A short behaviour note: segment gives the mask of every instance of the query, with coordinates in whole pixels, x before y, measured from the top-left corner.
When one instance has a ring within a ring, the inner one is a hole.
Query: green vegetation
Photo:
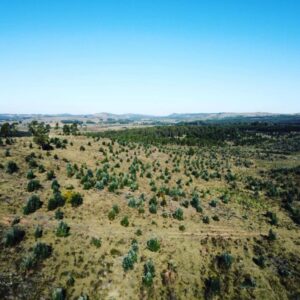
[[[13,226],[4,233],[4,237],[3,241],[4,245],[10,247],[14,246],[22,241],[25,235],[25,231],[22,229],[16,226]]]
[[[147,241],[147,249],[148,249],[153,252],[157,252],[160,248],[160,243],[158,239],[157,238],[153,238]]]
[[[164,125],[152,127],[147,124],[135,124],[133,129],[121,129],[119,122],[114,122],[114,131],[107,130],[100,119],[83,122],[73,127],[74,120],[58,121],[32,124],[35,131],[30,134],[11,131],[13,127],[5,125],[0,143],[0,185],[1,237],[0,250],[1,271],[0,298],[53,299],[260,299],[296,299],[299,293],[300,268],[299,241],[300,206],[300,171],[299,160],[300,127],[298,123],[280,124],[265,123],[213,124],[198,122]],[[26,131],[27,120],[17,126]],[[101,132],[87,133],[90,127]]]
[[[65,223],[61,221],[58,226],[56,230],[56,236],[61,237],[67,237],[69,235],[70,227]]]
[[[23,213],[26,215],[27,215],[34,212],[39,209],[42,205],[42,201],[40,201],[40,197],[37,195],[32,195],[27,201],[27,202],[23,209]]]

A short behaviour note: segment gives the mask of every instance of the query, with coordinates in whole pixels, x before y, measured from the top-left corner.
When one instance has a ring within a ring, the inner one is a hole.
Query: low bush
[[[30,179],[34,179],[36,177],[33,171],[33,170],[30,169],[27,173],[26,178],[30,180]]]
[[[16,172],[18,172],[19,168],[17,164],[13,161],[9,161],[6,166],[6,171],[8,174],[12,174]]]
[[[215,295],[220,293],[221,287],[221,283],[219,278],[217,277],[209,277],[209,278],[205,280],[205,297],[206,299],[210,299],[214,297]]]
[[[43,230],[41,225],[37,225],[35,229],[34,235],[35,239],[39,239],[38,238],[42,237],[43,234]]]
[[[216,207],[218,202],[216,201],[218,200],[211,200],[209,204],[211,207]]]
[[[67,299],[66,296],[66,290],[63,288],[55,288],[52,293],[52,295],[51,299],[54,300],[63,300]]]
[[[79,193],[72,193],[71,200],[70,198],[70,202],[72,206],[72,207],[76,207],[80,206],[83,202],[83,198],[81,194]]]
[[[46,176],[47,180],[51,180],[55,178],[55,174],[53,170],[51,170],[47,172]]]
[[[217,259],[218,265],[219,267],[227,270],[230,269],[231,266],[233,262],[233,256],[226,252],[222,254],[218,256],[217,255]]]
[[[5,246],[10,246],[8,247],[14,246],[22,241],[25,235],[25,231],[22,229],[16,226],[13,226],[5,232],[3,242]]]
[[[181,208],[177,208],[173,214],[173,218],[177,219],[178,220],[183,220],[183,210]]]
[[[147,241],[147,249],[153,252],[157,252],[160,248],[160,243],[158,239],[157,238],[153,238]]]
[[[27,215],[34,212],[39,209],[42,205],[43,204],[38,195],[32,195],[27,201],[26,205],[23,208],[23,212],[26,216]]]
[[[268,235],[268,240],[273,241],[277,239],[277,234],[271,229],[270,228]]]
[[[64,213],[59,209],[58,208],[55,212],[55,219],[58,220],[62,220],[64,217]]]
[[[210,218],[208,216],[204,216],[202,220],[204,222],[202,223],[209,224],[210,222]]]
[[[37,259],[35,255],[31,253],[23,257],[23,258],[21,262],[20,267],[22,270],[28,271],[34,269],[37,264]]]
[[[40,184],[39,180],[33,179],[29,181],[27,185],[27,190],[28,192],[32,192],[37,190],[41,188],[41,184]]]
[[[39,242],[34,246],[33,251],[34,254],[38,260],[42,260],[46,259],[51,256],[52,250],[52,246],[44,243]]]
[[[124,216],[121,221],[120,224],[125,227],[128,227],[129,225],[129,223],[128,216]]]
[[[153,281],[155,276],[155,268],[153,263],[152,260],[148,260],[144,265],[144,269],[143,274],[142,281],[145,286],[150,287],[153,285]]]
[[[98,238],[92,237],[91,242],[91,244],[98,248],[100,248],[102,244],[101,238]]]
[[[62,196],[60,192],[55,192],[51,198],[49,199],[48,204],[48,210],[54,210],[58,207],[64,206],[65,202],[65,200],[63,196]]]
[[[67,237],[69,235],[70,227],[65,223],[61,221],[58,226],[56,232],[56,236],[61,237]]]

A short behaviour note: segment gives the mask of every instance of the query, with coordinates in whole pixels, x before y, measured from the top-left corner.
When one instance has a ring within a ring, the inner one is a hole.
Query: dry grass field
[[[106,138],[89,138],[85,136],[67,136],[59,135],[53,131],[49,136],[64,140],[65,147],[44,151],[28,137],[13,138],[13,142],[0,147],[0,231],[1,236],[0,269],[0,299],[7,299],[281,299],[300,299],[300,235],[299,226],[282,206],[281,201],[269,194],[265,187],[253,189],[249,186],[249,177],[263,181],[269,179],[270,170],[282,168],[293,168],[300,165],[300,154],[296,152],[288,155],[271,154],[267,157],[258,154],[256,148],[249,146],[201,147],[190,153],[188,146],[170,145],[146,145],[130,142],[125,145]],[[25,235],[11,241],[8,236],[13,227],[24,230]],[[56,233],[60,222],[66,223],[70,231],[64,236]],[[297,190],[300,178],[299,173],[287,174]],[[38,195],[42,204],[30,206],[27,202],[32,195]],[[52,206],[48,203],[51,198],[59,199]],[[10,169],[11,162],[16,163],[18,170]],[[42,234],[37,234],[37,227],[42,229]],[[45,246],[39,252],[37,244]],[[58,183],[60,187],[53,187],[53,181]],[[23,209],[30,207],[29,212]]]

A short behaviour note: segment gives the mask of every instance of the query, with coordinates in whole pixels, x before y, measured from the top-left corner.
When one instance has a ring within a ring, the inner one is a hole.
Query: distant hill
[[[158,116],[138,114],[129,113],[127,114],[115,114],[105,112],[101,113],[78,115],[66,114],[0,114],[0,122],[9,121],[30,121],[34,119],[38,120],[42,120],[46,122],[70,122],[74,120],[85,123],[114,123],[118,122],[122,123],[138,123],[142,122],[149,123],[153,122],[164,123],[193,122],[198,121],[202,121],[215,123],[230,122],[300,122],[300,114],[276,114],[264,112],[244,113],[230,113],[226,112],[212,113],[175,113],[164,116]]]

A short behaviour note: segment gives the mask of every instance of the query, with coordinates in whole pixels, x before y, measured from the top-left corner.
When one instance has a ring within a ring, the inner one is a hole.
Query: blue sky
[[[221,1],[181,0],[117,1],[35,0],[0,0],[0,113],[91,113],[102,112],[125,113],[129,112],[161,115],[176,112],[250,112],[263,111],[285,113],[295,113],[300,111],[300,1],[284,0],[225,0]]]

